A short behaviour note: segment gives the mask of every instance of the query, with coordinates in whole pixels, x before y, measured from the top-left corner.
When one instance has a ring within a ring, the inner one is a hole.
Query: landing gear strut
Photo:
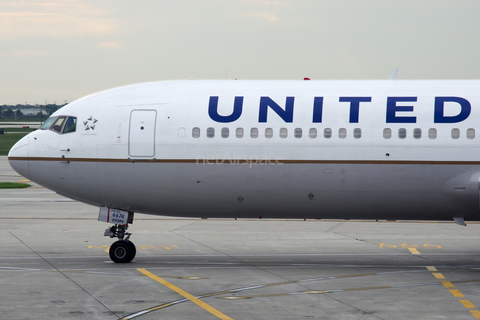
[[[126,232],[128,225],[119,225],[117,224],[105,230],[104,236],[109,236],[111,239],[116,237],[120,240],[113,243],[109,250],[109,255],[112,261],[116,263],[126,263],[131,261],[135,257],[136,253],[136,249],[134,244],[129,240],[131,233]]]

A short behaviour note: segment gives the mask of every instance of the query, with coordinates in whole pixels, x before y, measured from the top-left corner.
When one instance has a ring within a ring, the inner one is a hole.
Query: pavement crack
[[[252,264],[241,259],[230,255],[217,249],[210,247],[204,244],[194,240],[186,236],[176,232],[173,229],[171,232],[178,236],[182,237],[196,244],[209,249],[216,252],[221,254],[230,258],[238,261],[248,265],[252,267],[257,267],[253,265]]]
[[[192,225],[193,224],[197,223],[197,221],[191,221],[190,223],[180,226],[177,228],[171,230],[172,232],[180,230],[184,228]]]
[[[328,294],[326,294],[327,297],[337,302],[347,306],[351,308],[359,311],[366,315],[382,320],[387,320],[384,318],[382,318],[375,315],[371,312],[366,311],[360,308],[354,306],[345,302],[340,300],[333,297]]]
[[[75,281],[62,271],[56,267],[50,262],[23,241],[21,239],[11,232],[8,232],[27,248],[35,254],[40,258],[46,263],[51,266],[54,270],[62,275],[68,280],[83,291],[89,296],[106,309],[110,314],[114,316],[118,319],[120,319],[123,317],[118,316],[115,312],[108,308],[107,306],[94,296],[78,283]]]
[[[341,225],[343,224],[340,222],[338,223],[334,226],[323,233],[328,233],[330,232]],[[334,233],[337,234],[339,233]]]

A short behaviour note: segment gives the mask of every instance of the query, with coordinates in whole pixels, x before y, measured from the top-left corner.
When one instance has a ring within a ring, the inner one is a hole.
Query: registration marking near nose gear
[[[224,314],[197,298],[183,290],[179,288],[165,280],[144,269],[136,269],[140,272],[152,279],[164,285],[170,289],[176,292],[209,312],[219,318],[223,320],[233,320],[233,319]]]

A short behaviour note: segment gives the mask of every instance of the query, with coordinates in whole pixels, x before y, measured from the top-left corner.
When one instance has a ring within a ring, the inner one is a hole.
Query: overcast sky
[[[400,70],[397,79],[480,79],[480,1],[476,0],[394,0],[143,0],[0,0],[0,104],[36,103],[72,101],[85,95],[109,88],[140,82],[175,79],[301,79],[386,79],[397,66]]]

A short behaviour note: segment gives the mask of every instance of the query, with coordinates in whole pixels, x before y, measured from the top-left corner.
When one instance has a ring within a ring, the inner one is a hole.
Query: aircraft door
[[[155,157],[155,139],[157,110],[132,110],[130,115],[129,134],[129,155],[132,157]]]

